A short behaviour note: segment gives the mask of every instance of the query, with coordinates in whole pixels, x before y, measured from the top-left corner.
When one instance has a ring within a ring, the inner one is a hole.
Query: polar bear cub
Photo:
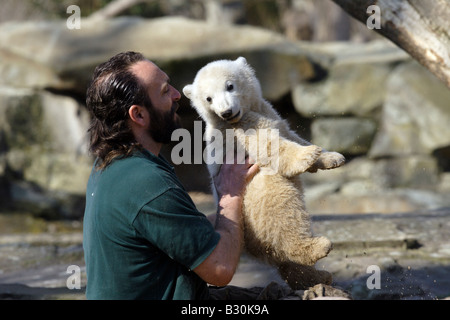
[[[316,261],[326,256],[332,248],[331,242],[325,237],[314,237],[311,232],[310,219],[304,204],[302,187],[299,175],[306,171],[314,172],[320,169],[329,169],[341,166],[346,160],[341,154],[334,152],[327,152],[299,137],[278,114],[269,103],[263,99],[260,84],[253,70],[244,57],[234,60],[222,60],[211,62],[198,71],[193,83],[184,87],[183,92],[206,124],[205,139],[210,145],[215,140],[213,137],[218,129],[224,136],[232,130],[236,144],[231,151],[226,144],[227,139],[223,139],[222,150],[223,154],[236,152],[241,147],[248,156],[259,164],[260,170],[248,184],[244,195],[243,206],[245,248],[252,255],[266,262],[277,266],[281,276],[294,289],[301,289],[320,283],[331,283],[331,275],[325,271],[319,271],[314,268]],[[209,172],[212,178],[220,171],[221,161],[207,161]],[[266,145],[261,148],[261,141]]]

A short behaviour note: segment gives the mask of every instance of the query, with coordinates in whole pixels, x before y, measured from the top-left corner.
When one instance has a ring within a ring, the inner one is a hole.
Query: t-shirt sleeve
[[[138,233],[153,245],[158,248],[166,254],[172,259],[192,270],[202,263],[211,253],[218,243],[220,236],[215,230],[204,214],[200,213],[195,206],[188,194],[183,190],[179,188],[170,188],[158,197],[143,206],[133,223],[134,227]]]

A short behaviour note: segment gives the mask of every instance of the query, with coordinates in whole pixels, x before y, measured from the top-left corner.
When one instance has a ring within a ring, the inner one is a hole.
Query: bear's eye
[[[211,97],[207,97],[206,100],[211,103],[212,102],[212,98]]]
[[[227,91],[232,91],[234,88],[233,84],[227,84]]]

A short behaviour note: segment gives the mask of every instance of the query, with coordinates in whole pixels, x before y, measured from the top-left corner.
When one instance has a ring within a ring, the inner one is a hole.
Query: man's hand
[[[253,164],[247,157],[244,164],[235,164],[237,163],[229,164],[225,163],[222,165],[218,175],[214,179],[214,183],[219,199],[223,196],[228,195],[241,197],[244,193],[246,185],[253,177],[259,170],[259,166],[257,164]]]

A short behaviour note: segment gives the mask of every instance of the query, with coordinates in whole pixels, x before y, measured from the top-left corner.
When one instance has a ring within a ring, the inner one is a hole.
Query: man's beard
[[[168,112],[159,112],[155,110],[151,106],[150,111],[150,121],[149,132],[151,136],[155,142],[160,143],[167,144],[171,142],[171,137],[173,132],[177,129],[182,127],[180,118],[176,113],[178,107],[178,103],[174,102],[171,108]]]

